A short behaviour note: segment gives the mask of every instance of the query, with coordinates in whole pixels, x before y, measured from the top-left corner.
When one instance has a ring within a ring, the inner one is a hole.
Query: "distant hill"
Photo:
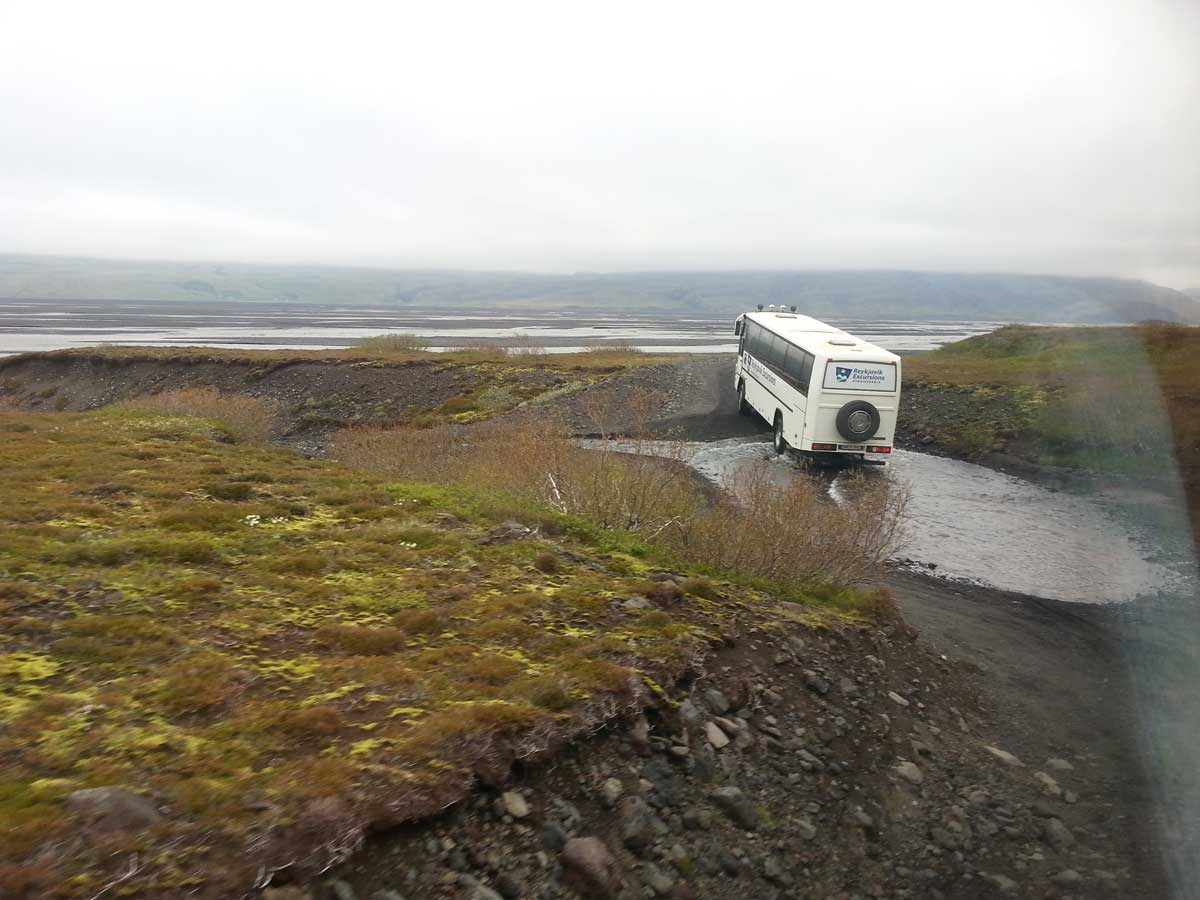
[[[1032,275],[875,271],[763,271],[588,273],[561,275],[493,272],[421,271],[308,266],[124,261],[0,254],[0,297],[14,299],[82,299],[324,303],[450,309],[575,309],[728,315],[760,303],[796,305],[811,315],[844,318],[897,319],[951,319],[1072,323],[1133,322],[1147,319],[1200,322],[1200,302],[1182,292],[1136,280]]]

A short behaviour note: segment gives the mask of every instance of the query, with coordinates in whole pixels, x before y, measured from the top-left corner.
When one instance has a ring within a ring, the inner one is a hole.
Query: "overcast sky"
[[[566,271],[679,268],[913,268],[1127,275],[1180,287],[1200,285],[1200,4],[1197,0],[925,2],[551,2],[223,3],[21,2],[0,2],[0,251],[108,256]]]

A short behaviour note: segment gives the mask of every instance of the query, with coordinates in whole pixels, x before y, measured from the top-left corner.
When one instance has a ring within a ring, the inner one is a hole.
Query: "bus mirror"
[[[734,336],[740,336],[742,331],[743,320],[739,318],[735,321]]]

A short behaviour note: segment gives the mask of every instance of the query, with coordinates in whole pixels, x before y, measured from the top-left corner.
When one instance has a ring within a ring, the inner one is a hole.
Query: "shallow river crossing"
[[[1103,499],[1050,489],[982,466],[916,452],[896,450],[885,467],[866,470],[866,478],[889,478],[909,485],[907,542],[899,557],[909,559],[943,577],[968,580],[1016,592],[1065,601],[1107,603],[1184,589],[1186,560],[1169,558],[1150,531],[1121,516]],[[722,487],[732,487],[740,471],[752,465],[764,465],[770,477],[782,483],[794,478],[817,477],[825,482],[833,502],[853,503],[845,489],[847,474],[825,473],[812,475],[793,460],[774,456],[769,444],[758,437],[731,439],[706,443],[658,444],[659,452],[684,452],[696,471]]]

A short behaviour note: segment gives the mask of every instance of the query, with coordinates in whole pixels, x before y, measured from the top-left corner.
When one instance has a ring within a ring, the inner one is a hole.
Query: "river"
[[[1116,504],[1096,496],[1053,489],[979,465],[912,451],[894,450],[886,467],[863,470],[865,478],[886,478],[909,487],[906,543],[897,560],[943,578],[959,579],[1024,594],[1070,602],[1111,603],[1180,592],[1187,587],[1190,559],[1169,553],[1153,528],[1123,515]],[[834,503],[853,503],[850,471],[811,473],[792,459],[777,457],[763,438],[749,437],[706,442],[638,444],[638,448],[687,459],[696,471],[719,486],[733,488],[740,473],[750,466],[763,465],[769,477],[781,484],[796,478],[819,478]]]
[[[250,349],[327,349],[347,347],[362,338],[385,333],[406,333],[418,336],[433,350],[446,350],[485,343],[534,345],[552,352],[572,352],[603,345],[631,345],[650,352],[726,353],[736,351],[731,318],[654,315],[625,312],[597,315],[553,311],[525,313],[378,308],[307,304],[192,303],[159,301],[41,301],[0,299],[0,355],[102,344],[165,346],[204,346]],[[845,319],[833,323],[897,353],[917,352],[992,330],[1004,323],[977,321],[869,321]]]

